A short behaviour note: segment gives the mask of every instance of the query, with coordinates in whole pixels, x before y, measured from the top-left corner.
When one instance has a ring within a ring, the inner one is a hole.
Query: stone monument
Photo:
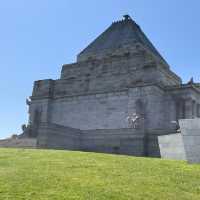
[[[186,84],[183,84],[181,78],[173,72],[168,64],[149,40],[140,27],[130,16],[125,15],[123,19],[115,22],[99,36],[77,56],[77,62],[63,65],[60,78],[56,80],[48,79],[35,81],[32,94],[27,103],[29,107],[29,122],[28,127],[31,133],[24,133],[30,137],[37,138],[37,145],[41,148],[53,148],[100,152],[115,153],[142,156],[146,155],[159,157],[160,153],[158,143],[158,136],[174,132],[177,128],[170,122],[186,118],[200,117],[200,84],[194,82],[193,80]],[[126,117],[134,113],[142,119],[140,125],[131,126]]]

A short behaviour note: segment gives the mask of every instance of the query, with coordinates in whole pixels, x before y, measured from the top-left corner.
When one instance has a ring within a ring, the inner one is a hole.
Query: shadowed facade
[[[76,63],[68,64],[63,65],[60,78],[56,80],[49,79],[36,81],[34,84],[33,92],[28,103],[29,107],[29,122],[21,137],[32,137],[37,138],[37,143],[38,147],[47,148],[57,148],[90,151],[114,153],[143,156],[160,156],[157,138],[158,135],[163,135],[175,132],[177,127],[171,122],[183,118],[192,118],[200,116],[200,90],[199,84],[195,83],[191,80],[188,84],[182,84],[181,78],[171,71],[168,64],[145,35],[139,26],[128,16],[124,16],[124,19],[112,23],[110,27],[80,53],[78,54]],[[134,127],[128,122],[127,117],[135,113],[140,119]]]

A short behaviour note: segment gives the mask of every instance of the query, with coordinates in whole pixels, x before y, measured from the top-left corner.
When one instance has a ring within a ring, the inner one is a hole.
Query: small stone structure
[[[200,85],[191,81],[183,85],[181,78],[170,70],[170,66],[168,64],[145,35],[139,26],[130,16],[126,15],[122,20],[115,22],[86,48],[78,54],[76,63],[62,65],[61,77],[56,80],[48,79],[35,81],[33,89],[32,96],[26,101],[29,108],[29,121],[27,127],[23,126],[24,130],[22,136],[30,138],[37,138],[37,146],[41,148],[57,148],[79,150],[104,152],[134,155],[160,157],[160,151],[158,143],[158,136],[176,132],[176,126],[170,122],[185,118],[192,118],[200,116]],[[133,124],[126,118],[134,114],[139,117]]]
[[[185,119],[179,120],[180,127],[181,133],[174,134],[163,136],[159,136],[159,145],[161,153],[161,157],[164,158],[182,160],[186,160],[190,163],[200,163],[200,118],[195,118],[197,119]]]
[[[180,120],[179,125],[180,123],[181,132],[183,136],[184,147],[186,156],[188,162],[193,163],[200,163],[200,119],[196,119],[188,119]]]
[[[186,160],[186,156],[185,151],[182,134],[180,133],[176,133],[172,134],[161,136],[158,137],[159,144],[161,156],[161,158],[169,159],[182,160]]]

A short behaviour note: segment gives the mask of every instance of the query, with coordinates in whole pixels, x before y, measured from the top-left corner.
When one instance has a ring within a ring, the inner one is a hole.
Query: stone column
[[[185,100],[181,98],[182,99],[177,99],[176,102],[176,120],[180,119],[184,119],[186,116],[186,101]]]
[[[196,114],[197,118],[200,118],[200,104],[196,104]]]
[[[185,102],[185,118],[188,119],[192,119],[194,117],[193,115],[194,105],[193,101],[194,103],[194,101],[190,98],[191,99],[186,99]]]
[[[196,101],[193,100],[192,103],[192,118],[196,118],[197,116],[197,105]]]

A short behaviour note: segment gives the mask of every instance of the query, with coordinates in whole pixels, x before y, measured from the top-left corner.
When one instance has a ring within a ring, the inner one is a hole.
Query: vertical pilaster
[[[193,117],[193,103],[192,99],[186,99],[185,102],[185,118],[188,119],[192,119]]]

